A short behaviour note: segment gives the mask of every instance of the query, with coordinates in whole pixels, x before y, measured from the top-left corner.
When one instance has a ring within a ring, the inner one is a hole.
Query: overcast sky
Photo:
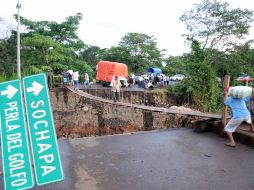
[[[73,15],[80,11],[83,15],[83,19],[80,24],[80,27],[78,31],[80,37],[86,44],[98,46],[102,48],[109,48],[112,46],[116,46],[123,36],[130,32],[134,32],[146,34],[150,36],[154,36],[157,40],[159,49],[166,49],[167,54],[172,55],[181,55],[182,53],[189,52],[189,48],[184,43],[184,38],[180,36],[186,32],[185,25],[179,19],[183,12],[193,8],[193,4],[202,2],[202,0],[177,0],[173,1],[167,0],[39,0],[20,0],[22,6],[21,11],[21,15],[33,21],[38,21],[45,20],[61,22],[65,20],[66,17]],[[8,22],[12,22],[15,28],[15,22],[11,21],[13,14],[17,14],[16,5],[18,0],[0,0],[0,17],[5,19]],[[247,8],[254,11],[254,5],[253,0],[224,0],[229,2],[231,8]],[[251,30],[250,37],[254,35],[254,26]]]

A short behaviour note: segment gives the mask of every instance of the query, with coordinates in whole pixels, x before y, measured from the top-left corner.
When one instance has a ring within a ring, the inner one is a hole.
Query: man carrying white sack
[[[254,132],[254,128],[252,123],[250,111],[248,109],[246,105],[246,102],[249,102],[251,97],[251,96],[247,96],[242,98],[235,98],[234,96],[230,96],[230,92],[229,95],[224,103],[225,105],[230,107],[232,111],[232,115],[233,115],[229,122],[227,124],[225,128],[225,130],[229,139],[230,142],[229,142],[224,145],[231,147],[236,147],[236,144],[233,137],[233,131],[234,133],[238,126],[239,127],[241,123],[245,121],[246,122],[250,125],[250,131],[253,132]],[[252,97],[253,99],[254,97],[254,91],[252,87]]]

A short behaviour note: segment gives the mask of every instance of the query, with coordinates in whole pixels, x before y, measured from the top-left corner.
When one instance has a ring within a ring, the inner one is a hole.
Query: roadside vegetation
[[[84,18],[81,13],[67,17],[65,21],[61,23],[49,21],[41,21],[37,22],[21,17],[21,24],[26,30],[21,35],[21,52],[22,76],[45,72],[53,72],[54,75],[59,75],[64,71],[71,69],[80,73],[88,72],[92,79],[95,77],[96,67],[97,62],[101,60],[114,61],[127,64],[129,69],[129,73],[136,73],[144,72],[150,67],[157,67],[162,69],[163,73],[169,76],[176,74],[185,74],[186,78],[176,85],[169,86],[165,90],[174,94],[182,104],[197,108],[203,111],[216,112],[221,108],[223,91],[222,82],[225,75],[231,75],[231,85],[238,84],[233,79],[240,73],[248,73],[249,76],[254,76],[254,57],[253,40],[246,40],[244,37],[248,36],[251,25],[253,21],[253,11],[245,9],[236,9],[230,8],[229,4],[215,0],[204,0],[202,3],[194,5],[192,9],[184,13],[179,19],[185,24],[188,32],[182,36],[190,46],[191,52],[177,56],[165,56],[165,50],[158,49],[157,44],[157,40],[154,36],[138,33],[128,33],[122,37],[118,45],[103,49],[102,48],[84,43],[79,37],[77,33],[80,21]],[[12,30],[6,37],[0,40],[0,81],[12,80],[16,78],[16,31]]]

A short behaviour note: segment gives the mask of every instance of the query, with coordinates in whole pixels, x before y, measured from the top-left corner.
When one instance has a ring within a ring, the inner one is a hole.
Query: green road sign
[[[38,185],[42,185],[52,183],[63,179],[63,172],[60,159],[55,131],[54,123],[52,114],[47,85],[45,73],[31,76],[23,78],[25,100],[26,104],[28,128],[29,128],[31,145],[32,147],[32,153],[34,164],[36,180]]]
[[[24,114],[22,95],[21,86],[21,80],[15,80],[7,82],[0,83],[0,118],[1,138],[3,162],[4,184],[5,190],[16,190],[27,189],[33,187],[34,183],[30,159],[28,138],[27,137],[26,126]]]

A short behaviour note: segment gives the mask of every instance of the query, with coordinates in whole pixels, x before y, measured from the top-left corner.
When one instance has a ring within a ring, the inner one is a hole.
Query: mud
[[[131,125],[118,126],[113,124],[112,125],[110,121],[107,126],[106,124],[104,127],[102,127],[90,125],[89,124],[85,126],[68,127],[64,127],[60,128],[61,127],[56,127],[56,130],[58,138],[64,137],[67,138],[76,138],[92,136],[98,136],[107,135],[120,134],[134,132],[144,130]],[[113,123],[116,121],[112,122]]]

